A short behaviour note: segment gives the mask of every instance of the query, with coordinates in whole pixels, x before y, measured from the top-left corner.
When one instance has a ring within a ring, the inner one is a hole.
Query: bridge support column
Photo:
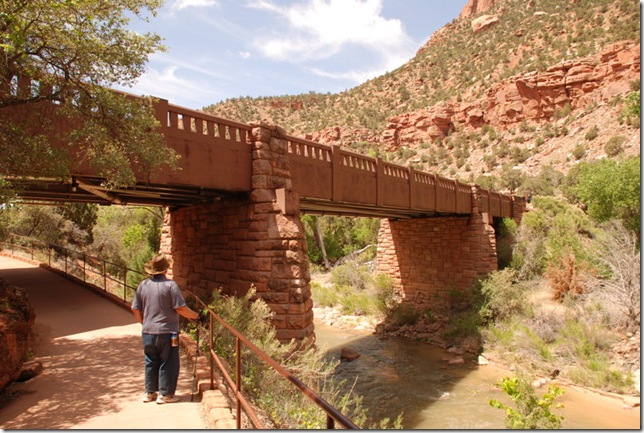
[[[203,204],[170,212],[167,216],[162,239],[162,251],[168,252],[174,257],[173,277],[180,285],[206,298],[217,288],[230,295],[244,295],[253,285],[256,289],[256,296],[264,300],[275,314],[273,320],[279,340],[286,341],[294,339],[304,342],[314,338],[314,331],[309,269],[305,231],[300,219],[299,198],[292,189],[285,135],[279,127],[254,124],[250,139],[253,147],[252,170],[252,188],[251,193],[225,199],[217,203]]]
[[[486,213],[480,214],[478,206],[474,206],[473,214],[466,216],[441,217],[389,220],[382,220],[378,240],[377,271],[391,276],[404,301],[425,305],[447,302],[455,293],[462,292],[466,297],[466,291],[478,278],[498,269],[496,249],[496,240],[491,217]],[[473,193],[473,200],[478,203],[478,197]]]

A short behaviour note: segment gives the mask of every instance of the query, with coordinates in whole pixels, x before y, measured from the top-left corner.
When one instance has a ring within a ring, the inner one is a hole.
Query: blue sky
[[[151,95],[169,100],[172,104],[198,109],[229,98],[292,95],[311,92],[337,93],[354,87],[367,80],[395,69],[409,60],[434,32],[458,16],[468,0],[165,0],[165,4],[148,23],[134,18],[129,27],[139,32],[155,32],[163,38],[167,51],[153,54],[149,59],[146,72],[134,86],[120,89],[138,95]]]

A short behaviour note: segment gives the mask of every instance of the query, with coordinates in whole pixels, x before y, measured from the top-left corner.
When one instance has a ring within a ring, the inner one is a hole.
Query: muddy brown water
[[[327,353],[330,358],[339,359],[341,347],[348,347],[359,353],[360,357],[354,361],[341,361],[336,370],[336,377],[354,385],[355,391],[364,397],[363,402],[373,420],[388,418],[393,419],[403,413],[403,429],[505,429],[505,411],[489,406],[489,400],[493,398],[514,407],[508,397],[494,385],[501,378],[514,376],[513,372],[492,365],[478,366],[469,364],[461,365],[449,365],[444,359],[454,357],[445,351],[425,343],[395,338],[382,339],[366,331],[346,330],[329,326],[316,319],[316,338],[318,347]],[[562,429],[640,429],[641,417],[639,408],[627,407],[621,399],[597,394],[584,389],[561,384],[556,384],[566,392],[555,400],[565,406],[552,412],[564,416]]]

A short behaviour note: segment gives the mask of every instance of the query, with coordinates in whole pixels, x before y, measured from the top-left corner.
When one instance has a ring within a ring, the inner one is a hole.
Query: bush
[[[574,167],[567,175],[562,189],[567,198],[574,203],[583,203],[587,208],[588,215],[600,223],[613,219],[621,219],[626,227],[639,235],[640,227],[641,204],[640,199],[640,156],[619,161],[612,159],[603,159],[595,162],[581,163]]]
[[[640,251],[638,247],[638,241],[634,234],[625,229],[624,225],[618,221],[613,221],[605,226],[605,233],[597,239],[598,249],[598,261],[601,267],[599,273],[593,277],[590,292],[590,298],[605,306],[610,314],[612,324],[620,328],[637,329],[640,325],[641,299],[641,270]]]
[[[517,234],[517,240],[512,261],[512,268],[518,271],[518,279],[532,278],[542,275],[551,263],[557,263],[566,252],[574,254],[578,262],[587,262],[592,265],[597,261],[594,252],[589,250],[588,243],[597,233],[597,228],[587,216],[579,209],[569,204],[552,197],[535,196],[532,201],[534,209],[524,215]]]
[[[604,146],[604,150],[607,156],[614,157],[621,153],[623,149],[623,145],[627,140],[627,138],[623,136],[612,136]]]
[[[482,282],[481,292],[484,300],[479,312],[480,316],[484,323],[507,318],[512,317],[510,316],[523,313],[526,300],[524,289],[516,281],[516,271],[509,269],[493,272]]]
[[[599,131],[599,127],[596,125],[592,125],[594,126],[590,128],[585,135],[585,139],[589,141],[593,140],[598,137]]]
[[[367,415],[360,398],[351,392],[342,392],[345,383],[333,380],[333,373],[339,361],[326,361],[323,355],[314,348],[297,348],[294,341],[289,344],[282,344],[276,338],[276,331],[270,319],[274,315],[263,300],[255,299],[255,290],[252,286],[244,297],[225,297],[218,291],[214,292],[210,308],[232,326],[242,333],[259,348],[294,374],[304,383],[359,426],[369,428],[366,424]],[[247,350],[242,350],[242,388],[264,412],[278,429],[306,428],[307,429],[322,428],[326,427],[326,418],[323,412],[288,380],[270,368],[258,358]],[[215,352],[230,365],[235,365],[235,338],[227,332],[215,321]],[[292,355],[297,351],[297,356]]]
[[[412,305],[408,303],[403,302],[395,305],[390,311],[389,316],[393,324],[397,326],[409,325],[413,325],[417,324],[420,318],[420,313],[417,308]]]
[[[314,301],[314,305],[318,307],[332,307],[338,303],[339,297],[336,289],[321,285],[322,284],[315,282],[311,282],[311,288],[312,294],[311,296]]]
[[[548,279],[553,290],[553,297],[555,300],[562,301],[568,296],[576,296],[586,292],[586,283],[587,277],[585,273],[587,267],[582,263],[577,263],[576,258],[570,251],[567,251],[555,261],[551,262],[545,272],[546,279]]]
[[[331,280],[334,285],[339,286],[348,286],[356,290],[364,290],[371,282],[371,275],[367,267],[354,262],[348,262],[339,266],[338,266],[331,271]]]
[[[511,399],[515,403],[516,409],[508,406],[495,399],[490,399],[489,404],[493,407],[506,411],[506,427],[509,429],[557,429],[561,428],[561,423],[564,417],[550,412],[556,398],[564,393],[564,390],[554,385],[550,385],[547,392],[540,399],[535,393],[528,380],[517,378],[511,378],[505,377],[497,384]],[[560,408],[564,405],[558,404],[554,408]]]

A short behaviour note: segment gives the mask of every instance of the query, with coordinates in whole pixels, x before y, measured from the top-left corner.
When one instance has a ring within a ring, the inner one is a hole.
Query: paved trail
[[[35,331],[38,343],[35,354],[45,367],[40,375],[26,382],[13,384],[10,391],[17,396],[9,401],[0,401],[0,429],[202,429],[207,427],[203,419],[198,394],[191,403],[192,380],[187,362],[183,360],[177,392],[182,401],[163,405],[142,402],[144,360],[141,345],[141,326],[128,311],[52,272],[9,258],[0,256],[0,277],[6,279],[12,284],[25,288],[36,311]]]

